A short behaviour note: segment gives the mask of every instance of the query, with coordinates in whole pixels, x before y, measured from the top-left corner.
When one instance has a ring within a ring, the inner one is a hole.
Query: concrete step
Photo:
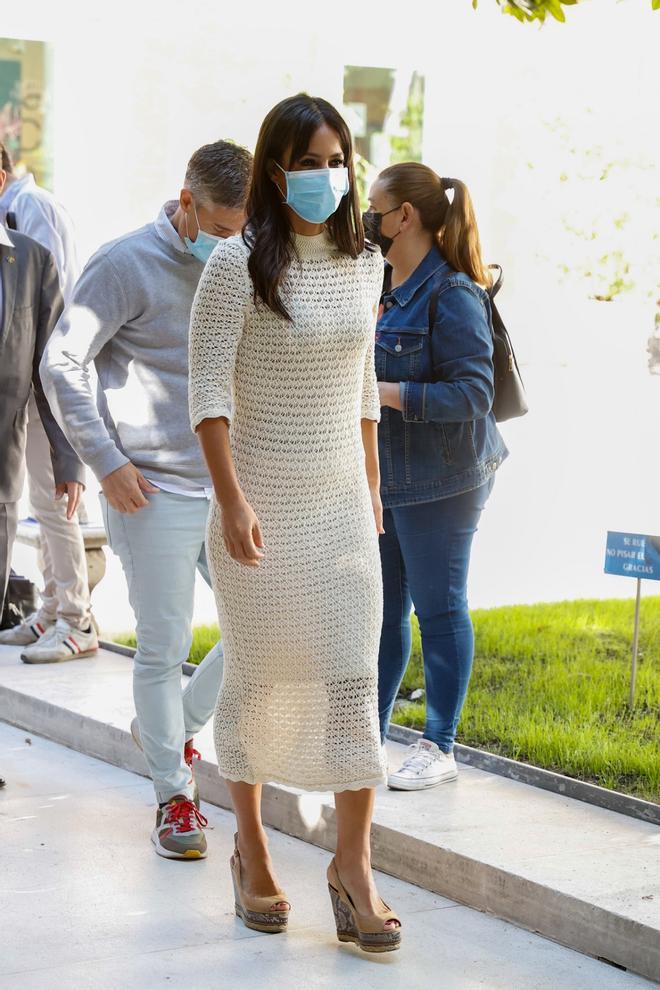
[[[660,980],[660,832],[653,823],[640,821],[470,767],[464,767],[457,782],[419,793],[378,791],[373,831],[373,865],[386,873],[551,938],[567,946],[655,980]],[[136,773],[146,773],[145,764],[127,732],[133,713],[130,659],[101,650],[97,657],[54,666],[30,666],[20,663],[18,649],[0,646],[0,719]],[[275,829],[330,850],[334,844],[335,828],[331,795],[303,793],[292,788],[270,785],[264,788],[264,819]],[[195,741],[203,756],[197,774],[203,798],[221,808],[230,806],[226,787],[218,775],[209,725]],[[404,748],[389,742],[390,761],[396,764]]]
[[[1,908],[6,919],[2,942],[2,986],[33,990],[153,990],[245,990],[276,985],[291,990],[343,990],[359,985],[362,990],[399,990],[403,986],[424,990],[559,990],[651,990],[648,982],[427,891],[384,875],[376,875],[380,893],[402,916],[404,937],[402,951],[374,959],[336,941],[324,874],[329,854],[276,831],[268,836],[277,873],[293,906],[288,934],[276,937],[249,931],[235,918],[228,860],[232,849],[233,815],[207,804],[209,857],[204,861],[182,864],[156,857],[148,838],[153,818],[153,800],[150,782],[31,734],[0,723],[0,749],[7,786],[0,794],[0,821],[3,827]]]

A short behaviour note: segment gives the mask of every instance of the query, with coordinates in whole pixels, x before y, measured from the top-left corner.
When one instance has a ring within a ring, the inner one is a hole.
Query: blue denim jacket
[[[376,373],[379,381],[399,382],[403,412],[384,406],[378,434],[383,505],[392,507],[434,500],[466,492],[488,481],[508,454],[491,409],[494,395],[490,306],[487,294],[466,275],[455,271],[444,259],[438,247],[433,247],[405,283],[383,294],[376,333]],[[433,334],[429,333],[430,299],[433,288],[440,288]]]

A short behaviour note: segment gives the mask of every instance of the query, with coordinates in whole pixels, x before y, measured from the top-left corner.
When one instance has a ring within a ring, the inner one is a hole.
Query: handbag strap
[[[429,307],[429,336],[432,336],[434,326],[437,314],[438,301],[442,282],[435,286],[431,293]],[[502,286],[503,282],[503,275],[502,266],[495,264],[488,265],[489,269],[497,270],[498,274],[492,285],[486,290],[492,304],[494,299]]]

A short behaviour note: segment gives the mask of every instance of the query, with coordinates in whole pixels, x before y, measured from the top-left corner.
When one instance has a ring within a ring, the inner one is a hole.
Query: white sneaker
[[[409,747],[409,752],[400,769],[388,776],[388,785],[390,789],[399,790],[422,790],[446,782],[456,780],[458,775],[455,759],[453,753],[444,753],[436,744],[429,740],[423,739]]]
[[[14,645],[27,646],[35,643],[46,633],[55,626],[55,619],[49,618],[40,610],[32,614],[19,624],[9,629],[0,631],[0,645]]]
[[[88,656],[98,651],[98,641],[96,633],[92,625],[85,631],[77,629],[62,619],[58,619],[54,627],[47,631],[46,635],[32,646],[28,647],[20,656],[25,663],[34,664],[62,662]]]

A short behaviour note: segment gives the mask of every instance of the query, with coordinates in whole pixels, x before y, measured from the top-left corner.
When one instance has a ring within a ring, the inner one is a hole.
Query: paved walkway
[[[235,990],[277,986],[286,990],[347,990],[402,990],[473,990],[643,990],[652,984],[485,915],[386,876],[379,876],[380,893],[401,912],[407,930],[402,951],[374,958],[335,941],[324,876],[328,853],[273,831],[270,848],[294,907],[290,932],[282,937],[250,933],[235,919],[227,862],[232,846],[233,816],[207,805],[210,857],[203,862],[177,863],[156,857],[148,840],[154,811],[150,784],[137,776],[0,723],[1,769],[9,784],[0,794],[0,823],[3,832],[0,901],[2,922],[0,988],[27,990],[140,990]]]

